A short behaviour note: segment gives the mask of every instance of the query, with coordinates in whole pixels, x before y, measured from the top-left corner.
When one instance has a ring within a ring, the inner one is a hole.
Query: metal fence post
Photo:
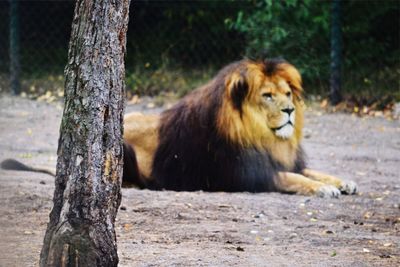
[[[9,26],[10,42],[9,54],[10,58],[10,79],[11,93],[17,95],[20,93],[20,83],[19,76],[20,72],[19,51],[19,26],[18,19],[19,21],[18,14],[18,0],[10,0],[10,22]]]
[[[337,105],[341,100],[341,76],[342,54],[342,45],[341,12],[341,0],[333,0],[331,6],[331,53],[330,76],[330,91],[329,96],[331,105]]]

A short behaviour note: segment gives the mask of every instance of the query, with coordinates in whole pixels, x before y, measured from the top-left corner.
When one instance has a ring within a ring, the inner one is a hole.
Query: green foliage
[[[139,1],[134,3],[135,7],[129,26],[127,46],[127,66],[128,70],[147,63],[151,65],[150,69],[156,69],[168,65],[168,67],[188,67],[193,68],[214,66],[219,67],[239,57],[244,47],[244,42],[237,31],[227,29],[224,22],[225,16],[233,16],[245,6],[240,2],[212,1]]]
[[[289,0],[283,1],[261,0],[252,0],[247,2],[253,6],[245,11],[239,11],[235,17],[231,17],[225,20],[228,27],[244,34],[246,38],[246,54],[251,57],[256,57],[260,51],[267,51],[267,55],[271,57],[281,56],[297,66],[302,73],[306,84],[314,89],[310,91],[319,93],[328,91],[330,52],[330,18],[331,6],[329,1],[309,0]],[[398,93],[400,86],[399,21],[400,12],[398,3],[394,1],[344,1],[342,26],[343,38],[343,87],[345,92],[352,93],[377,94],[384,92]]]
[[[297,1],[299,0],[279,1],[266,0],[264,1],[251,1],[254,7],[247,12],[239,12],[236,18],[226,20],[227,25],[231,28],[245,34],[247,42],[246,54],[251,57],[257,56],[260,51],[266,51],[269,56],[274,57],[279,56],[283,57],[299,67],[306,79],[317,79],[328,75],[329,51],[329,2],[323,2],[312,0]]]

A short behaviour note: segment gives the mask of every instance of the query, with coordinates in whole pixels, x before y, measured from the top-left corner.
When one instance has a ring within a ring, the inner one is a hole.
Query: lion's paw
[[[339,188],[340,191],[346,194],[350,194],[349,195],[357,193],[358,190],[357,185],[355,182],[351,181],[343,181],[340,187]]]
[[[316,195],[323,198],[338,198],[341,194],[340,190],[334,186],[330,185],[324,185],[320,187],[319,187],[317,191],[316,190]]]

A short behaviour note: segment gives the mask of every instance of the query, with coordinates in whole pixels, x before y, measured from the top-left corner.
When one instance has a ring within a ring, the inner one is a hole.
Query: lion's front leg
[[[341,179],[334,176],[330,175],[317,171],[309,169],[304,169],[303,171],[303,175],[311,179],[321,182],[325,184],[332,185],[339,189],[340,191],[345,193],[348,194],[355,194],[357,191],[357,185],[355,182],[351,181],[345,181]]]
[[[303,195],[316,195],[322,197],[332,197],[336,198],[340,196],[340,191],[334,186],[326,184],[322,182],[310,179],[300,174],[288,172],[279,172],[277,176],[276,176],[274,180],[276,186],[279,191],[290,193],[295,193]]]

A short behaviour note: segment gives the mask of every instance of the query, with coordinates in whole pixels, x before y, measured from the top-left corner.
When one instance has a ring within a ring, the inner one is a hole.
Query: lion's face
[[[274,80],[266,79],[262,86],[260,88],[258,94],[253,97],[256,98],[249,101],[255,102],[254,104],[260,107],[259,108],[265,115],[265,123],[272,132],[278,137],[285,139],[290,138],[294,133],[294,128],[296,123],[295,119],[296,113],[296,107],[293,102],[293,93],[288,82],[281,78],[277,78]]]
[[[261,147],[268,147],[271,141],[287,141],[297,144],[301,136],[301,132],[303,124],[303,111],[301,101],[301,95],[302,91],[300,74],[293,66],[286,62],[270,63],[274,66],[269,68],[266,62],[249,62],[242,63],[238,68],[226,81],[226,95],[221,112],[225,113],[219,117],[224,119],[219,121],[219,128],[229,139],[244,145],[251,145]]]

